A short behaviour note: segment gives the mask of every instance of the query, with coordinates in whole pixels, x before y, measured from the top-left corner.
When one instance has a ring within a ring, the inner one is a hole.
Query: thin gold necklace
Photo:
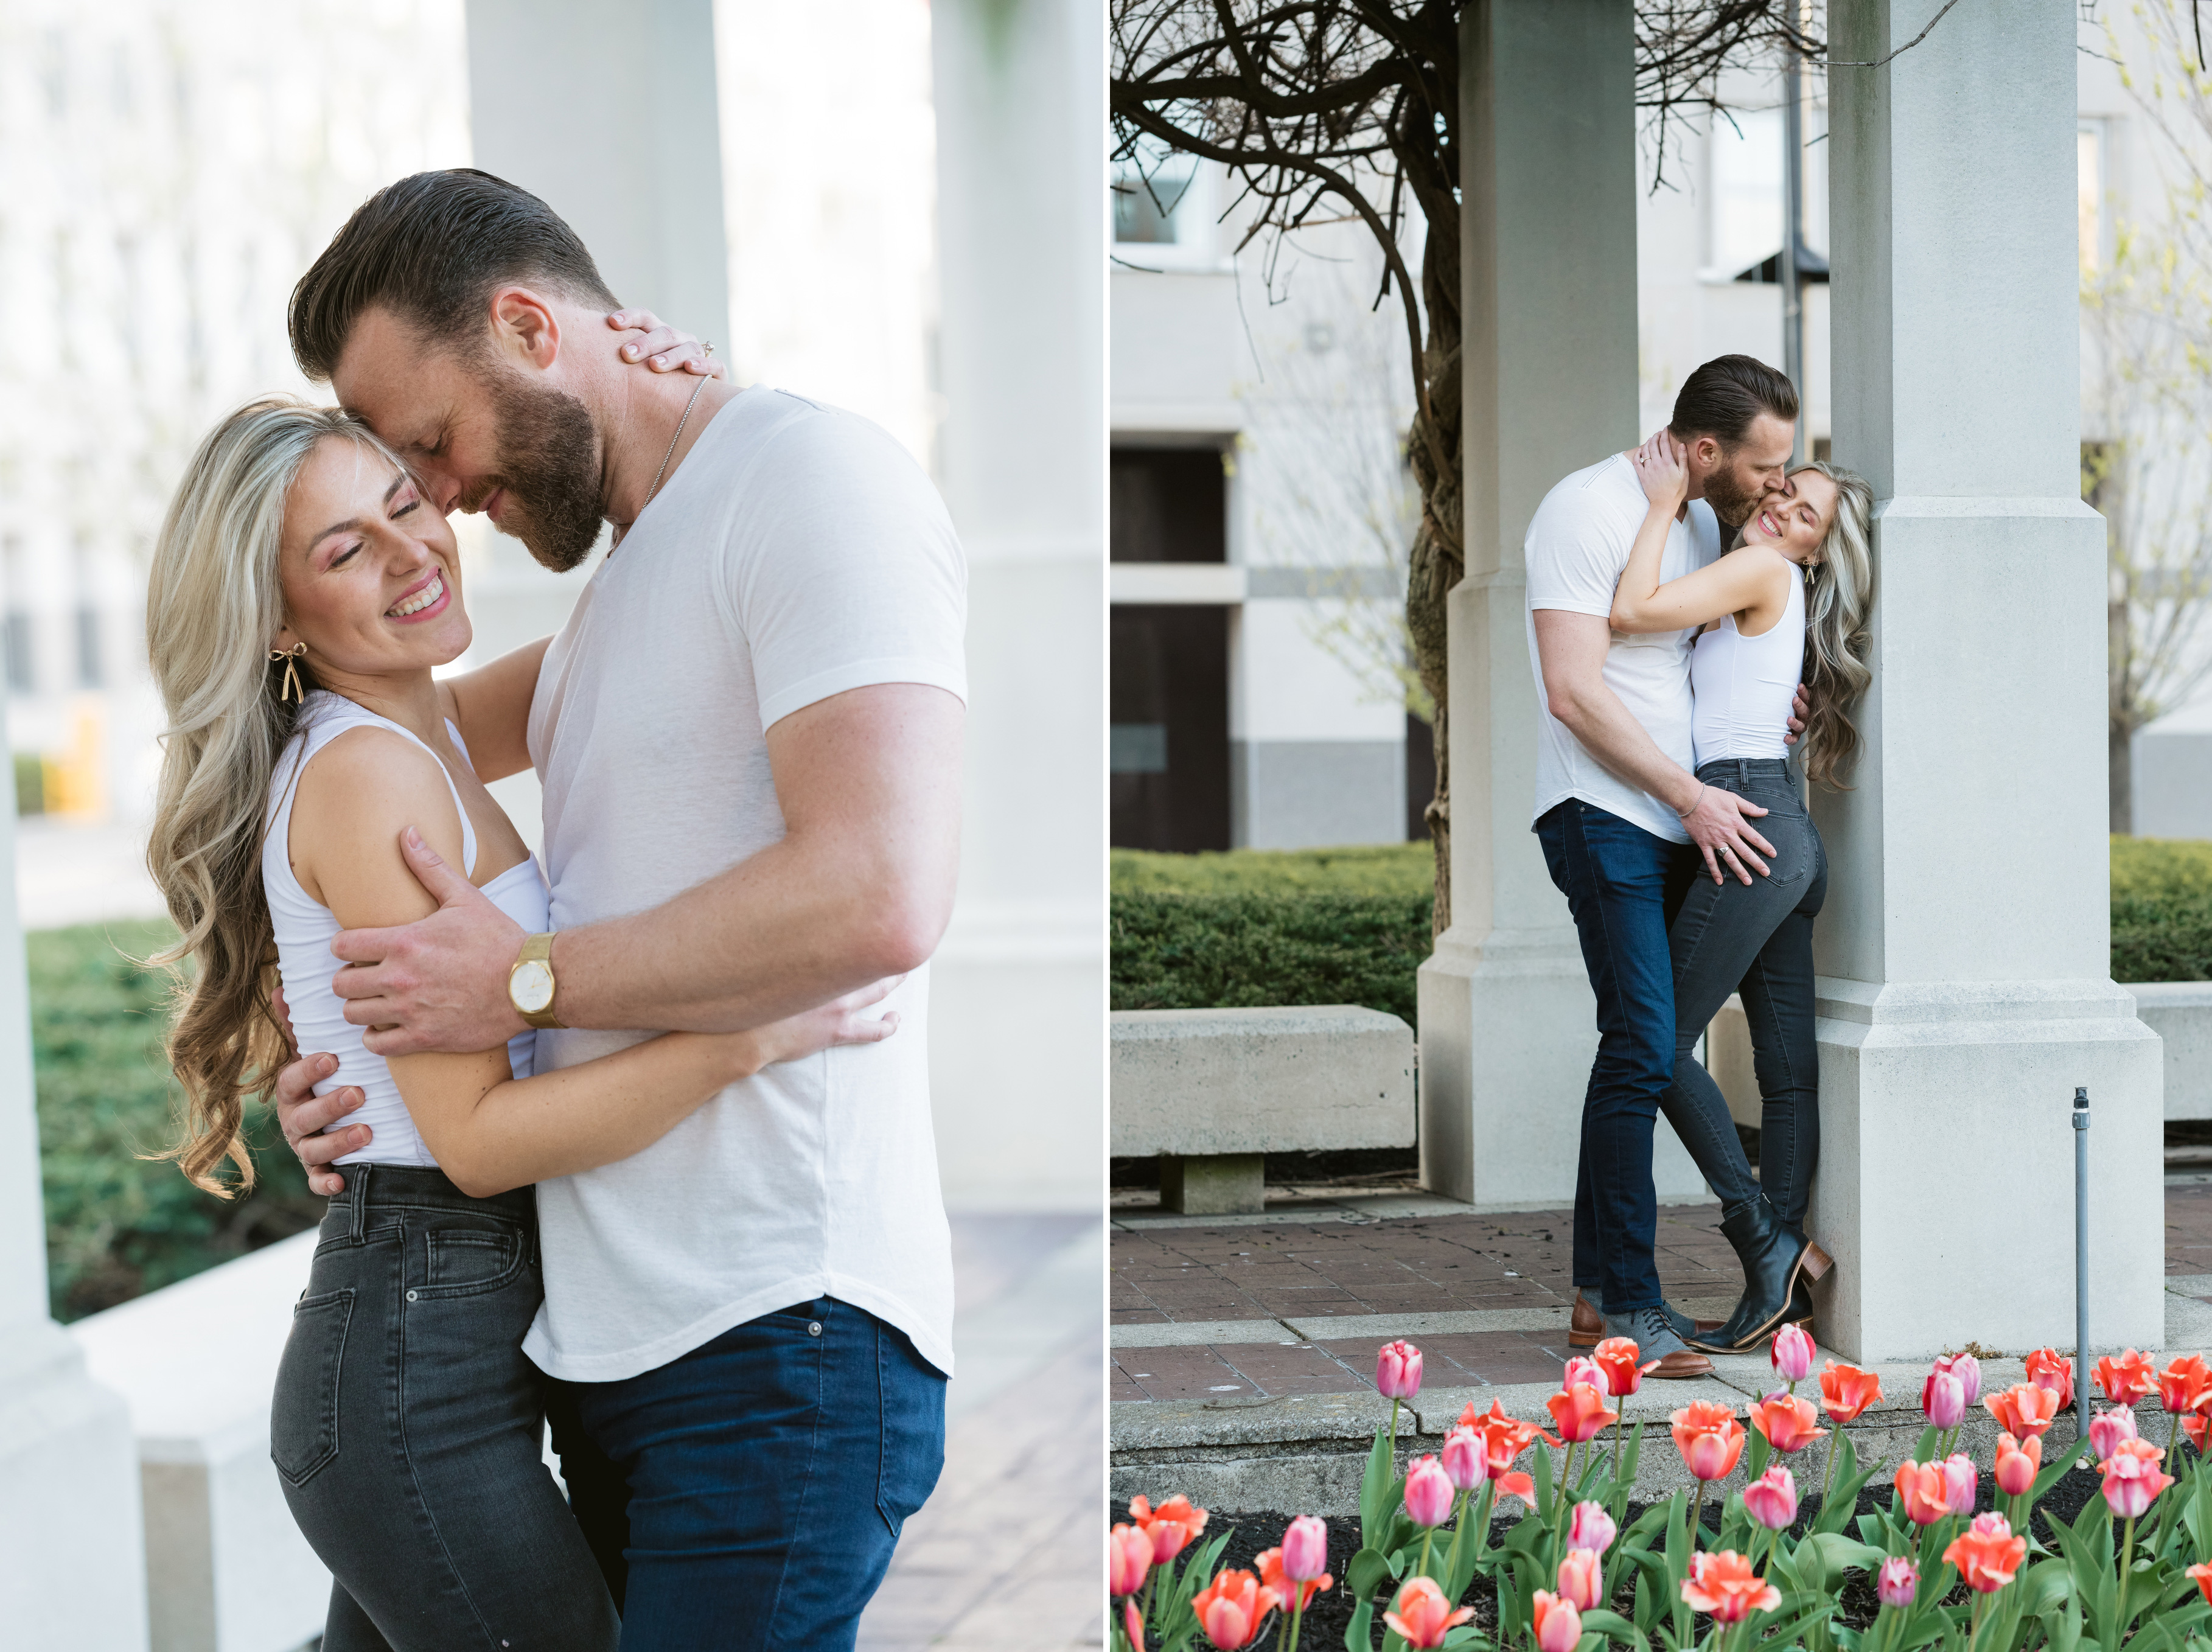
[[[638,514],[641,515],[655,497],[665,477],[673,453],[696,402],[711,374],[702,374],[691,394],[643,503]],[[608,550],[611,556],[621,541],[618,538]],[[713,347],[710,343],[706,348],[711,356]],[[628,530],[624,528],[622,537],[626,538]],[[634,526],[637,519],[634,518],[630,526]]]

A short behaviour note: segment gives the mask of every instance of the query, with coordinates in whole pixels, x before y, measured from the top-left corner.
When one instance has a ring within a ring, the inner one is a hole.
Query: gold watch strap
[[[543,963],[550,975],[552,972],[550,954],[554,938],[552,931],[529,936],[523,944],[516,960],[516,967],[532,962]],[[562,1029],[565,1024],[557,1018],[553,1006],[557,1000],[557,980],[556,976],[555,996],[545,1010],[536,1012],[521,1011],[526,1023],[538,1029]]]

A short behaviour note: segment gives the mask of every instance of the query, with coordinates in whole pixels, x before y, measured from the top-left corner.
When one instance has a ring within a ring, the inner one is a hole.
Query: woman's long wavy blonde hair
[[[278,396],[251,403],[224,419],[198,446],[172,501],[155,545],[147,600],[148,653],[168,721],[147,864],[182,935],[153,963],[195,968],[179,987],[167,1055],[185,1095],[179,1139],[165,1152],[198,1187],[227,1196],[252,1187],[255,1169],[242,1135],[244,1098],[266,1100],[289,1050],[270,1005],[277,955],[260,868],[271,779],[301,708],[280,697],[284,667],[268,658],[284,616],[278,568],[287,493],[319,442],[332,437],[353,441],[398,465],[366,427],[343,412]],[[312,689],[312,659],[301,659],[296,669]],[[235,1181],[221,1174],[226,1158],[236,1167]]]
[[[1804,680],[1811,700],[1801,759],[1806,776],[1837,789],[1849,789],[1838,776],[1852,766],[1863,742],[1851,713],[1871,679],[1869,627],[1875,585],[1869,527],[1874,502],[1871,485],[1856,473],[1822,460],[1813,460],[1791,473],[1815,471],[1829,478],[1838,489],[1834,513],[1820,549],[1818,567],[1807,569]]]

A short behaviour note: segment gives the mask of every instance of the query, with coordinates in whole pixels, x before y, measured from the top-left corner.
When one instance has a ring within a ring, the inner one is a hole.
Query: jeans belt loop
[[[1736,761],[1737,777],[1739,787],[1747,791],[1749,780],[1747,760],[1740,756]]]
[[[373,1166],[365,1163],[349,1167],[352,1218],[350,1236],[356,1242],[363,1240],[369,1187]]]

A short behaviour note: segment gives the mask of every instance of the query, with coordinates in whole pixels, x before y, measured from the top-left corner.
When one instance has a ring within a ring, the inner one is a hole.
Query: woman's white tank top
[[[430,751],[412,732],[334,693],[319,689],[305,697],[298,728],[282,753],[272,781],[261,870],[279,954],[280,975],[299,1051],[335,1054],[340,1065],[334,1074],[313,1086],[319,1095],[348,1084],[360,1088],[367,1099],[346,1122],[368,1125],[374,1133],[368,1147],[336,1160],[434,1168],[436,1161],[417,1132],[384,1059],[365,1051],[362,1029],[347,1021],[331,982],[341,966],[329,947],[342,926],[330,910],[307,896],[291,868],[288,834],[298,776],[308,761],[340,733],[359,726],[383,727]],[[530,933],[549,928],[549,890],[534,856],[495,878],[482,892]],[[457,787],[441,763],[461,823],[464,875],[472,873],[477,856],[476,835]],[[528,1030],[508,1041],[509,1064],[517,1078],[532,1075],[536,1033]],[[465,762],[468,755],[459,732],[449,721],[447,728]]]
[[[1790,751],[1785,739],[1795,689],[1802,677],[1806,624],[1802,568],[1791,562],[1790,590],[1784,615],[1775,625],[1753,638],[1742,636],[1731,613],[1697,639],[1692,662],[1694,762],[1698,766],[1718,758],[1785,758]]]

